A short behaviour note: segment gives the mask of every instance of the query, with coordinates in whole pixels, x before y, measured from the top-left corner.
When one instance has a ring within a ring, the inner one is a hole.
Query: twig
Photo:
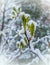
[[[1,29],[2,32],[4,28],[4,24],[5,20],[4,22],[5,16],[5,9],[4,7],[3,15],[3,19]],[[0,42],[1,44],[2,35],[1,33],[0,38]]]

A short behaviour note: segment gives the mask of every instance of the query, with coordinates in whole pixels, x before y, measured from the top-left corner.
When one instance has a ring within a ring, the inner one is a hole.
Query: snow
[[[29,14],[25,14],[26,19],[28,16],[30,19],[30,15]]]
[[[25,39],[21,39],[20,42],[23,42],[24,45],[26,45],[25,41],[23,40]]]
[[[26,12],[22,12],[19,14],[20,18],[23,14],[26,18],[29,17],[30,19],[30,15],[25,13]]]
[[[30,17],[30,15],[25,13],[26,12],[21,12],[18,14],[19,15],[15,17],[17,18],[9,21],[8,22],[7,24],[6,21],[7,23],[7,18],[9,18],[9,16],[7,17],[6,15],[5,18],[4,27],[2,31],[0,29],[0,35],[2,35],[1,39],[0,50],[0,65],[8,65],[9,62],[11,63],[9,64],[10,65],[10,64],[13,65],[13,64],[11,64],[14,60],[15,61],[19,59],[28,59],[26,60],[30,59],[32,61],[27,62],[29,63],[25,65],[32,65],[34,62],[36,64],[40,62],[38,61],[42,61],[45,65],[47,65],[48,62],[48,65],[50,65],[50,50],[49,46],[50,42],[50,34],[48,35],[44,35],[46,36],[39,38],[39,36],[35,42],[34,39],[34,35],[32,38],[29,42],[30,46],[30,47],[29,49],[29,44],[27,47],[25,40],[24,42],[24,38],[27,38],[27,41],[30,37],[31,39],[31,36],[27,26],[26,27],[26,35],[25,35],[23,26],[20,27],[20,23],[23,21],[21,21],[21,17],[23,14],[26,18],[29,17]],[[36,27],[40,25],[40,21],[38,20],[37,20],[39,24],[38,24],[33,20],[29,20],[28,23],[28,25],[31,25],[33,23],[35,27],[35,31],[36,29]],[[41,48],[43,51],[39,51],[41,50],[38,48],[34,48],[34,45],[39,43],[40,40],[42,43]],[[24,46],[25,46],[24,49],[17,48],[17,45],[21,43],[19,42],[23,42]],[[10,4],[6,9],[10,7],[11,5],[13,7],[14,5],[17,9],[22,5],[20,5],[16,7],[16,4],[12,3],[10,3]],[[17,62],[15,63],[14,64],[14,65],[19,65],[19,63]],[[45,46],[46,48],[47,49],[43,50],[44,48]],[[1,20],[2,20],[2,16],[1,15]],[[11,0],[9,0],[8,4],[10,1]],[[2,21],[1,22],[0,24],[2,24]],[[6,2],[4,0],[2,1]],[[8,12],[11,13],[11,12],[12,11]],[[8,13],[4,14],[7,15],[7,14]],[[16,24],[17,22],[17,26]],[[14,31],[14,35],[13,33]]]
[[[31,36],[29,30],[27,30],[27,34],[28,40]]]
[[[0,65],[7,65],[7,60],[4,55],[0,55]]]
[[[31,20],[29,20],[28,25],[31,25],[33,23],[35,27],[35,31],[36,29],[37,23],[35,21]]]
[[[22,12],[18,15],[21,17],[23,15],[25,15],[25,12]]]

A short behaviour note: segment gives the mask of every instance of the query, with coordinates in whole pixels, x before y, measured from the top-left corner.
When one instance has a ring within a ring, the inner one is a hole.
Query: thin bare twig
[[[4,24],[5,20],[4,22],[5,16],[5,9],[4,7],[3,15],[2,22],[1,30],[2,32],[4,28]],[[1,44],[2,37],[2,33],[0,36],[0,42]]]

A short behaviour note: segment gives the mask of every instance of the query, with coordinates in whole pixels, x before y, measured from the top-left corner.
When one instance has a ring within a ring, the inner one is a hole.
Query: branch
[[[3,15],[3,19],[1,29],[2,32],[4,28],[4,24],[5,20],[4,22],[5,16],[5,9],[4,7]],[[0,42],[1,44],[2,35],[1,33],[0,38]]]
[[[50,35],[43,37],[38,40],[35,42],[36,44],[40,41],[42,41],[47,38],[49,38],[50,40]],[[44,41],[46,45],[48,43]]]
[[[28,48],[23,51],[21,51],[22,53],[19,52],[17,55],[13,56],[9,59],[11,63],[13,60],[14,62],[14,60],[19,58],[20,56],[29,51],[29,48]],[[12,59],[12,57],[13,57],[13,58]]]

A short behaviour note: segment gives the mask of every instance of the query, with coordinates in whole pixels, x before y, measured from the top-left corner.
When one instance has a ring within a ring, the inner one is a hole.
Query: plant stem
[[[28,41],[28,45],[26,45],[30,47],[28,48],[32,48],[30,46],[30,42],[31,38],[28,39],[26,31],[24,32],[26,37]]]

